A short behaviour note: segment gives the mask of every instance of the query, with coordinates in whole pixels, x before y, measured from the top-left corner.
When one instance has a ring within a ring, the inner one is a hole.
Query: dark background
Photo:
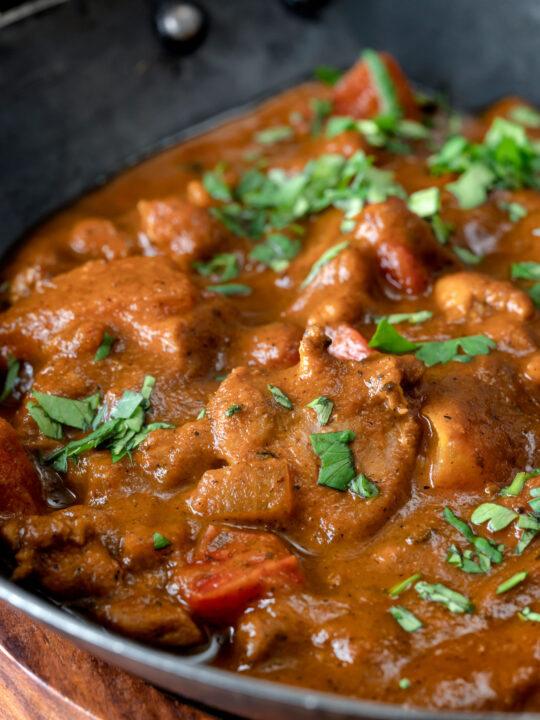
[[[0,30],[0,247],[4,247],[42,216],[190,125],[296,82],[321,63],[343,66],[352,63],[364,44],[393,51],[413,79],[422,85],[447,90],[462,108],[477,108],[507,93],[518,93],[540,104],[540,84],[538,80],[538,40],[540,28],[540,2],[536,0],[332,0],[316,20],[303,19],[288,12],[279,0],[202,0],[212,17],[209,35],[197,53],[185,58],[168,58],[153,37],[144,0],[72,0],[67,4]]]

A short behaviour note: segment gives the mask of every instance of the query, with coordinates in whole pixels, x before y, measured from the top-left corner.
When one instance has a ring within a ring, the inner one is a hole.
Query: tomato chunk
[[[377,256],[380,267],[387,279],[397,288],[410,295],[418,295],[425,291],[429,283],[429,277],[427,271],[422,263],[412,250],[398,242],[381,242],[377,247]]]
[[[182,569],[177,579],[183,596],[193,612],[200,617],[214,624],[230,623],[242,612],[249,603],[273,589],[302,582],[297,558],[289,552],[283,543],[274,535],[210,526],[201,539],[195,552],[194,561]]]
[[[345,324],[341,324],[335,329],[329,331],[328,333],[331,338],[332,342],[328,349],[330,354],[339,359],[345,359],[358,361],[362,360],[372,353],[372,349],[368,345],[368,341],[354,328]]]
[[[380,89],[374,76],[365,60],[360,60],[344,75],[334,89],[334,113],[342,115],[348,115],[358,118],[371,118],[383,113],[385,109]],[[413,93],[404,74],[398,64],[392,56],[386,53],[380,53],[379,56],[385,67],[404,115],[412,119],[417,119],[419,114]]]

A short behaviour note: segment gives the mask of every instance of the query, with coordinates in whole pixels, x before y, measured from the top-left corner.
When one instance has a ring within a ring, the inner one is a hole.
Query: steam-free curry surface
[[[332,88],[316,82],[288,92],[253,112],[141,164],[47,222],[18,248],[5,268],[5,305],[0,317],[0,340],[6,380],[0,431],[2,537],[17,581],[35,582],[114,630],[150,644],[194,651],[218,634],[222,644],[214,663],[245,674],[384,702],[452,709],[540,710],[540,490],[539,339],[540,197],[535,183],[539,115],[519,99],[503,101],[476,120],[459,121],[417,100],[391,58],[370,53]]]

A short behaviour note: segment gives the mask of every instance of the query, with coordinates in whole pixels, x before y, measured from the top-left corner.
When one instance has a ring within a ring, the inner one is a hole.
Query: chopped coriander
[[[236,404],[232,404],[226,411],[225,414],[226,417],[230,417],[237,413],[241,411],[241,406]]]
[[[469,574],[475,574],[487,572],[491,566],[490,560],[485,556],[478,554],[479,562],[473,561],[474,551],[468,549],[462,552],[456,545],[452,544],[448,548],[446,560],[449,564]]]
[[[533,497],[528,503],[531,508],[535,514],[536,515],[540,515],[540,497]],[[533,493],[533,491],[531,491],[531,496]]]
[[[453,230],[453,225],[443,222],[439,215],[435,214],[430,220],[433,231],[436,239],[442,245],[446,244]]]
[[[331,113],[332,107],[332,102],[329,100],[322,100],[314,97],[310,102],[310,106],[314,114],[312,119],[310,132],[312,137],[319,135],[322,129],[325,118]]]
[[[487,198],[487,192],[496,178],[493,172],[485,165],[481,163],[472,163],[457,180],[445,186],[457,199],[461,209],[472,209],[484,203]]]
[[[459,518],[452,512],[450,508],[445,507],[443,511],[443,517],[448,522],[456,529],[473,545],[478,556],[478,566],[482,572],[487,572],[490,568],[491,561],[498,564],[502,562],[503,557],[500,548],[490,541],[475,534],[468,524]],[[450,546],[446,561],[468,572],[475,572],[472,568],[472,556],[465,552],[462,557],[459,550],[454,546]]]
[[[86,430],[91,424],[100,399],[99,393],[92,396],[84,400],[74,400],[37,391],[32,391],[32,394],[49,418],[59,423],[81,430]]]
[[[421,579],[421,573],[417,573],[400,582],[392,586],[388,592],[391,597],[397,597],[403,592],[409,589],[416,581]]]
[[[20,367],[20,361],[12,355],[8,355],[7,370],[4,382],[4,386],[0,395],[0,404],[4,402],[11,393],[17,379]]]
[[[258,143],[266,145],[272,145],[282,141],[291,139],[294,133],[292,127],[283,125],[284,126],[276,126],[260,131],[255,134],[255,139]]]
[[[226,182],[224,174],[224,167],[222,162],[215,167],[213,171],[208,171],[203,174],[203,186],[212,198],[225,202],[230,202],[232,199],[232,193]]]
[[[468,362],[475,356],[489,354],[490,350],[496,348],[496,343],[489,338],[483,335],[477,335],[458,338],[447,341],[422,343],[420,348],[415,354],[418,359],[422,360],[426,366],[430,367],[439,363],[445,364],[451,361]],[[464,353],[459,355],[459,347]]]
[[[525,126],[535,128],[540,127],[540,114],[538,111],[531,107],[523,105],[519,105],[511,109],[509,115],[512,120]]]
[[[352,479],[349,485],[350,491],[366,499],[370,499],[379,496],[380,491],[376,484],[367,478],[363,473],[361,473]]]
[[[536,307],[540,307],[540,282],[537,282],[531,287],[527,289],[527,292],[532,299]]]
[[[528,212],[524,206],[519,203],[515,202],[501,202],[500,205],[501,209],[508,211],[511,222],[516,223],[521,219],[527,216]]]
[[[371,49],[366,49],[361,53],[361,58],[366,65],[378,97],[381,115],[396,118],[401,117],[403,113],[398,99],[398,95],[395,86],[382,57],[379,53]]]
[[[522,571],[514,575],[507,580],[500,584],[496,590],[496,594],[501,594],[506,592],[510,590],[525,580],[528,574],[528,571]]]
[[[423,627],[423,623],[411,612],[402,606],[392,606],[388,609],[392,616],[403,629],[407,632],[413,632]]]
[[[462,262],[468,265],[475,265],[479,264],[484,260],[484,256],[480,255],[476,255],[467,248],[462,247],[458,246],[454,246],[453,249],[455,253]]]
[[[408,689],[411,685],[411,681],[407,678],[401,678],[398,683],[399,687],[404,690]]]
[[[423,310],[409,313],[398,313],[387,316],[381,316],[373,319],[378,323],[385,318],[387,322],[392,325],[399,324],[405,322],[413,324],[418,324],[430,319],[433,317],[433,311]]]
[[[291,410],[293,409],[293,405],[290,399],[281,389],[274,385],[268,384],[267,387],[270,392],[278,404],[279,404],[287,409]]]
[[[519,618],[525,621],[540,622],[540,613],[535,612],[531,611],[530,606],[526,606],[522,611],[518,613]]]
[[[443,511],[443,516],[445,520],[449,523],[463,535],[469,542],[474,543],[476,536],[475,534],[467,523],[456,516],[449,507],[445,507]]]
[[[156,531],[153,535],[154,545],[154,550],[160,550],[172,545],[171,541],[169,540],[160,533]]]
[[[206,415],[206,408],[202,408],[199,412],[196,418],[196,420],[199,420],[205,417]]]
[[[210,208],[210,213],[224,224],[233,233],[241,237],[247,237],[253,240],[258,240],[262,236],[266,221],[266,216],[257,209],[244,207],[236,203],[232,203],[219,208]]]
[[[474,510],[471,516],[471,521],[476,524],[482,524],[489,520],[487,527],[491,532],[496,532],[505,528],[517,517],[517,513],[511,509],[504,506],[493,503],[483,503]]]
[[[431,187],[412,193],[409,197],[407,204],[409,209],[416,214],[423,218],[431,217],[439,211],[440,207],[440,191],[438,187]]]
[[[105,331],[100,345],[95,354],[94,359],[94,363],[104,359],[109,355],[112,347],[116,339],[111,335]]]
[[[319,396],[305,406],[315,410],[319,424],[324,427],[329,421],[333,409],[334,403],[325,396]]]
[[[460,593],[453,591],[440,583],[429,584],[423,580],[416,583],[415,588],[418,593],[423,599],[441,603],[450,611],[456,613],[470,613],[474,612],[474,605],[470,602],[468,598]]]
[[[512,263],[512,279],[535,280],[540,280],[540,262],[528,261],[516,263]]]
[[[224,381],[227,377],[227,375],[216,375],[214,379],[216,380],[214,381],[220,382]]]
[[[502,488],[499,494],[503,497],[516,497],[521,493],[527,481],[532,478],[540,475],[540,468],[538,468],[532,472],[521,472],[516,474],[510,485]]]
[[[349,245],[349,241],[343,241],[324,252],[316,262],[312,266],[308,274],[300,286],[302,290],[309,285],[318,274],[322,267],[332,260],[343,250]]]
[[[310,434],[310,440],[315,452],[321,459],[321,465],[318,478],[318,484],[333,488],[344,492],[355,477],[354,460],[348,444],[356,437],[354,432],[347,430],[335,432],[327,433]]]
[[[342,75],[342,71],[332,67],[328,66],[320,66],[314,69],[314,74],[315,78],[324,84],[332,87],[338,82]]]
[[[207,290],[221,294],[227,296],[243,295],[247,295],[251,294],[252,290],[249,286],[241,284],[230,283],[228,284],[224,284],[210,285],[206,286]]]
[[[257,245],[250,253],[249,257],[270,267],[276,272],[282,272],[288,267],[290,260],[294,259],[299,253],[301,248],[300,240],[292,239],[282,234],[273,233],[268,235],[264,243]]]
[[[417,343],[413,343],[401,335],[389,322],[386,318],[382,318],[378,324],[375,332],[368,344],[369,347],[375,348],[385,352],[400,354],[415,351],[421,346]]]
[[[233,253],[220,253],[213,256],[208,262],[196,261],[191,264],[196,269],[198,273],[204,276],[218,275],[223,283],[236,277],[239,273],[238,257]]]
[[[49,438],[59,440],[63,436],[61,423],[58,422],[50,418],[43,408],[33,401],[29,401],[27,404],[27,408],[30,415],[34,420],[43,434]]]

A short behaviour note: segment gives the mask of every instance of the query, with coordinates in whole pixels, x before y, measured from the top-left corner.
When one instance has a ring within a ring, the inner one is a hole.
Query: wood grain
[[[208,714],[190,706],[129,674],[96,658],[87,652],[79,649],[57,634],[30,620],[21,613],[0,602],[0,720],[217,720],[217,716]]]

